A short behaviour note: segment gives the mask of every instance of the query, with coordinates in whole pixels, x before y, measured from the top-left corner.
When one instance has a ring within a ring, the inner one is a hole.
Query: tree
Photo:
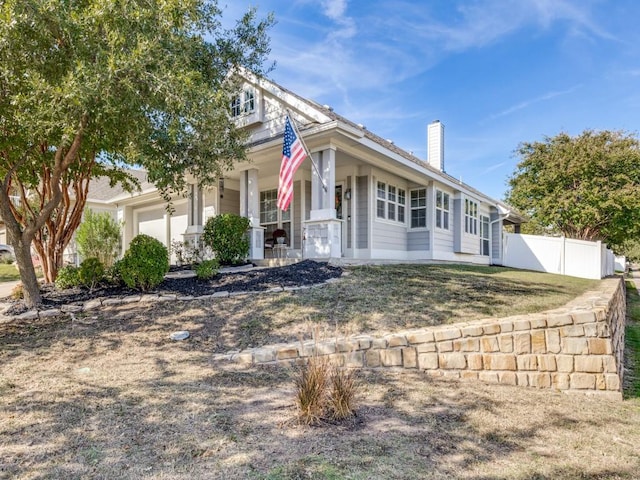
[[[229,101],[239,88],[235,73],[242,67],[261,74],[268,49],[267,31],[272,23],[271,17],[258,22],[254,9],[245,14],[231,30],[220,27],[221,12],[214,0],[81,0],[73,3],[65,0],[7,0],[0,3],[0,215],[6,226],[9,242],[14,248],[28,306],[42,302],[30,254],[31,243],[39,236],[59,250],[79,214],[66,216],[64,200],[71,190],[82,207],[87,178],[103,175],[131,186],[131,178],[126,176],[125,167],[140,166],[148,170],[148,179],[156,184],[165,199],[185,191],[185,172],[191,173],[202,186],[210,185],[238,160],[245,158],[245,132],[236,128],[229,114]],[[19,206],[9,198],[15,194],[20,198]]]
[[[578,136],[572,137],[565,132],[552,137],[545,137],[543,142],[521,143],[515,152],[521,159],[509,181],[510,189],[507,194],[507,202],[528,215],[539,230],[550,230],[572,238],[588,240],[601,240],[611,246],[618,247],[640,234],[640,143],[636,137],[623,131],[596,131],[587,130]]]

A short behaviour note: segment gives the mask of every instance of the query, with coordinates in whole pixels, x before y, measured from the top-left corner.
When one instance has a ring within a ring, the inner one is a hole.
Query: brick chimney
[[[435,120],[427,126],[427,162],[433,167],[443,172],[444,172],[444,125],[439,120]]]

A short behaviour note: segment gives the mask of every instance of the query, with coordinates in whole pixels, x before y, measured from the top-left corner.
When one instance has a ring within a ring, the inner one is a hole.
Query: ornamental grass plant
[[[327,403],[327,389],[329,385],[331,369],[328,358],[314,355],[303,365],[297,371],[294,380],[296,391],[296,403],[298,410],[298,419],[300,423],[307,425],[316,425],[321,422],[324,417]]]
[[[328,398],[328,411],[332,419],[340,421],[351,417],[355,415],[355,400],[357,389],[357,385],[354,370],[347,369],[334,366],[331,373],[330,390]]]

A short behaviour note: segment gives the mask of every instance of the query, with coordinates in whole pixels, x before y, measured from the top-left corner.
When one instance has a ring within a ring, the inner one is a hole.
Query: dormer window
[[[241,100],[240,96],[234,98],[231,105],[232,117],[237,117],[240,115],[241,111]]]
[[[254,90],[245,90],[244,92],[243,113],[251,113],[255,111],[255,95],[253,91]]]
[[[238,117],[245,114],[249,114],[255,112],[256,106],[255,94],[253,89],[246,88],[241,94],[234,98],[231,104],[231,109],[232,117]]]

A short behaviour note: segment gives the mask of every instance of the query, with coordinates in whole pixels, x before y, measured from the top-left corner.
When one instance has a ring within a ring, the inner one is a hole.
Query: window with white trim
[[[480,215],[480,229],[481,255],[488,256],[490,255],[490,243],[489,234],[490,222],[490,218],[484,215]]]
[[[465,199],[465,211],[464,213],[465,233],[476,235],[478,234],[478,203],[468,199]]]
[[[425,187],[420,189],[415,189],[410,191],[411,222],[411,228],[426,228],[427,195]]]
[[[405,223],[406,190],[402,189],[378,180],[376,194],[377,199],[376,206],[376,214],[377,218],[388,220],[401,223]]]
[[[450,203],[450,195],[447,193],[440,190],[436,190],[436,211],[435,209],[436,217],[436,227],[447,230],[449,229]]]
[[[255,111],[255,94],[253,89],[247,88],[241,94],[237,96],[232,100],[231,107],[231,111],[232,117],[237,117],[243,114],[251,113]]]
[[[273,189],[260,192],[260,225],[266,227],[265,234],[265,239],[271,238],[273,232],[278,229],[284,229],[287,233],[288,242],[291,242],[291,206],[284,212],[277,208],[277,189]]]

